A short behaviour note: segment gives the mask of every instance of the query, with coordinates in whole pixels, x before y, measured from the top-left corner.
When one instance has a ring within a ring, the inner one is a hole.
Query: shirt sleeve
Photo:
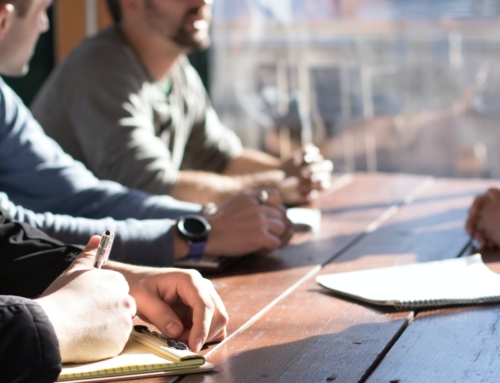
[[[6,382],[31,383],[51,383],[57,380],[61,370],[61,360],[58,342],[54,329],[41,306],[29,299],[12,296],[0,296],[0,361],[1,381]]]
[[[139,219],[175,219],[182,215],[200,211],[201,205],[178,201],[168,196],[152,196],[146,193],[126,188],[114,182],[99,180],[80,163],[74,160],[62,150],[58,144],[47,136],[28,110],[14,92],[1,81],[0,86],[0,190],[6,193],[13,202],[36,212],[47,212],[96,219],[108,217],[120,220],[132,218]]]
[[[51,237],[68,244],[85,245],[92,235],[99,235],[108,230],[115,232],[115,238],[110,258],[121,262],[139,265],[163,267],[172,266],[174,258],[174,242],[173,235],[175,228],[174,221],[167,219],[137,220],[136,219],[116,220],[111,218],[95,219],[90,219],[50,213],[36,213],[23,207],[14,204],[5,193],[0,193],[0,207],[7,211],[16,220],[27,223],[43,231]]]

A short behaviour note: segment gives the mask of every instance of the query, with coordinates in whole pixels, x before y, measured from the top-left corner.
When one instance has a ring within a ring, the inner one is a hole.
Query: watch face
[[[192,215],[188,215],[182,218],[181,218],[178,224],[179,231],[185,236],[194,241],[205,240],[211,228],[211,227],[207,220],[200,216]]]

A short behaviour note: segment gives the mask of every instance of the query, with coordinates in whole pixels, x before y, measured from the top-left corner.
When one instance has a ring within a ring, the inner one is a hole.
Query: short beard
[[[205,34],[194,33],[196,34],[186,33],[182,27],[177,30],[173,36],[170,35],[168,25],[177,24],[168,14],[162,12],[153,4],[151,0],[146,0],[145,4],[146,14],[146,21],[149,27],[167,39],[171,40],[181,47],[186,49],[189,51],[205,50],[210,44],[210,37],[208,32]],[[180,24],[181,26],[185,25],[184,19]]]
[[[179,30],[173,37],[172,40],[178,44],[179,46],[184,47],[191,51],[197,51],[206,49],[210,44],[210,38],[208,34],[202,36],[198,36],[185,33],[183,30]]]

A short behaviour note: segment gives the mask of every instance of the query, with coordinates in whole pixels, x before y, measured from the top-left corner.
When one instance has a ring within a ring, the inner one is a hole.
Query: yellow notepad
[[[103,381],[118,377],[132,375],[139,377],[185,374],[209,371],[213,370],[213,365],[206,362],[205,358],[188,350],[182,350],[169,346],[167,341],[152,333],[139,332],[134,329],[123,351],[116,357],[96,362],[81,364],[65,364],[57,381],[84,381],[88,380]]]

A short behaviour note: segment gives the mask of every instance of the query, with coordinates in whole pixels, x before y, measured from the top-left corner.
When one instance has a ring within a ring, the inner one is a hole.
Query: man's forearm
[[[218,205],[242,192],[242,191],[265,187],[273,188],[278,186],[281,181],[285,178],[285,173],[279,170],[271,170],[261,172],[243,175],[222,175],[211,173],[192,171],[184,171],[180,172],[178,181],[172,192],[173,197],[202,204],[213,202]]]
[[[43,231],[50,236],[64,243],[84,245],[92,235],[99,235],[106,230],[115,231],[115,240],[111,258],[124,262],[154,266],[171,266],[174,258],[173,249],[173,235],[175,221],[167,219],[143,220],[130,219],[119,221],[109,218],[96,220],[48,213],[37,213],[12,203],[4,193],[0,193],[0,206],[8,212],[15,219],[29,224]]]
[[[282,164],[281,160],[261,151],[245,148],[240,156],[230,161],[224,171],[224,175],[240,175],[279,169]]]

